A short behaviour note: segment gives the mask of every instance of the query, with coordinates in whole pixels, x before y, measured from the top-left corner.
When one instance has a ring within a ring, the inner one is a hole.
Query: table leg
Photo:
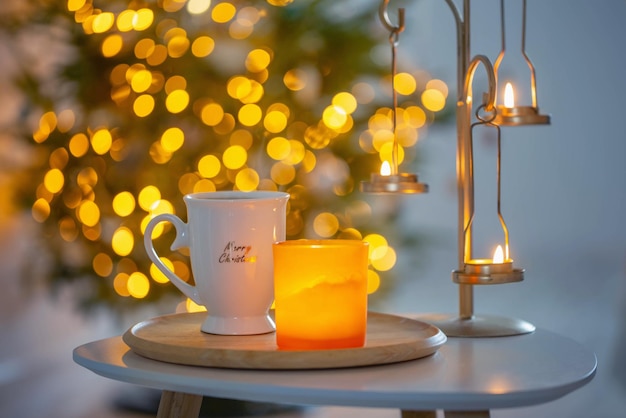
[[[447,418],[490,418],[490,413],[488,409],[484,411],[444,411],[444,417]]]
[[[416,411],[402,410],[401,413],[401,418],[436,418],[437,414],[436,411]]]
[[[170,391],[164,390],[162,393],[158,410],[157,418],[198,418],[202,402],[203,396]]]

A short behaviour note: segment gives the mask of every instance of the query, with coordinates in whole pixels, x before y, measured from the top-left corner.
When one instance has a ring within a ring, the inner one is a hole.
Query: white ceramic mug
[[[145,230],[144,244],[150,259],[180,291],[196,303],[207,307],[208,315],[201,328],[206,333],[230,335],[246,335],[273,332],[276,326],[268,314],[273,298],[273,266],[272,243],[285,240],[286,206],[289,197],[288,193],[263,191],[247,192],[233,191],[188,194],[184,196],[188,214],[187,224],[174,214],[160,214],[151,219]],[[170,247],[174,250],[188,246],[195,287],[181,279],[161,261],[154,247],[152,238],[153,228],[163,221],[172,223],[176,230],[176,238]]]

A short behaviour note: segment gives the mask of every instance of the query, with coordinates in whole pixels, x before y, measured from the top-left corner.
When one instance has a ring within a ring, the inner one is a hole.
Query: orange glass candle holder
[[[275,314],[277,346],[282,349],[331,349],[363,346],[365,342],[367,315],[367,287],[368,243],[355,240],[294,240],[277,243],[273,245],[274,263]]]

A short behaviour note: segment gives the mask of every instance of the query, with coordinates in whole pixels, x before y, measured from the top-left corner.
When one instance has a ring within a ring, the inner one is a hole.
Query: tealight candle
[[[294,240],[274,244],[274,273],[276,340],[278,347],[282,349],[331,349],[363,346],[365,341],[367,316],[367,284],[368,244],[362,241],[352,240]]]

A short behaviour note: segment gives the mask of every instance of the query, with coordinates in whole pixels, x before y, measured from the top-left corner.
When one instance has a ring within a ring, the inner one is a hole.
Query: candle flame
[[[389,176],[391,173],[391,167],[388,161],[384,161],[381,166],[380,171],[380,175],[385,176]]]
[[[494,253],[493,258],[493,263],[496,264],[502,264],[504,261],[504,256],[503,249],[501,245],[498,245]]]
[[[512,108],[515,107],[514,91],[513,90],[512,84],[510,82],[505,85],[504,102],[504,106],[508,108]]]

